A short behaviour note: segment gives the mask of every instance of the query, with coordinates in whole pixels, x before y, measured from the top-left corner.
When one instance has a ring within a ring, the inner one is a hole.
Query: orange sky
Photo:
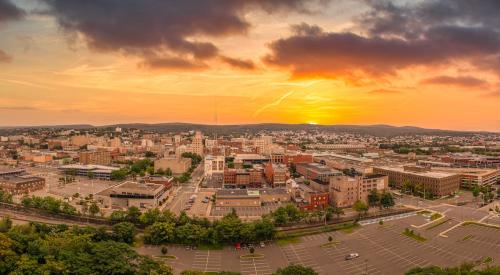
[[[235,14],[249,24],[243,31],[229,30],[222,34],[215,34],[209,30],[182,32],[181,37],[187,41],[208,42],[216,46],[217,54],[209,57],[200,57],[189,49],[179,49],[164,41],[154,45],[120,47],[91,43],[93,34],[83,29],[69,29],[61,25],[60,19],[67,10],[61,9],[51,13],[38,13],[42,9],[58,9],[35,0],[9,1],[23,11],[23,16],[3,20],[0,12],[0,50],[9,57],[0,62],[0,126],[91,123],[96,125],[133,122],[190,122],[214,124],[216,115],[220,124],[273,122],[333,124],[375,124],[410,125],[433,128],[500,131],[500,90],[498,70],[492,70],[474,62],[500,55],[500,46],[496,49],[496,41],[486,41],[488,47],[466,44],[462,50],[468,55],[453,54],[454,48],[444,51],[432,47],[434,42],[445,47],[446,43],[429,31],[428,38],[415,40],[392,33],[378,34],[386,40],[381,41],[368,32],[367,22],[361,24],[359,18],[368,18],[367,12],[374,8],[350,1],[341,1],[311,8],[313,13],[300,10],[271,12],[265,7],[235,8]],[[175,58],[175,66],[153,68],[151,52]],[[251,69],[226,62],[225,57],[253,64]],[[197,65],[179,66],[179,59],[191,61]],[[487,28],[496,32],[496,22]],[[289,26],[307,23],[295,29]]]

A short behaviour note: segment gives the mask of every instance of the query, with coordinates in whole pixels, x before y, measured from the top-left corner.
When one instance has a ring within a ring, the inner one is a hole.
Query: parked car
[[[345,260],[351,260],[359,257],[359,254],[357,253],[351,253],[345,256]]]
[[[206,199],[202,200],[202,203],[208,203],[209,201],[209,200],[205,198]]]
[[[235,246],[236,249],[241,249],[241,244],[240,243],[236,243]]]
[[[261,248],[264,248],[265,247],[265,243],[264,242],[260,242],[260,244],[259,244]]]

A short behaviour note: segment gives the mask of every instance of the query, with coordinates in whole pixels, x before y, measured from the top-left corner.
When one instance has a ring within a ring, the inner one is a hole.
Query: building
[[[367,203],[368,201],[368,196],[372,190],[376,190],[380,193],[388,189],[388,183],[389,179],[388,176],[380,174],[373,174],[369,175],[355,177],[339,176],[330,177],[330,188],[329,192],[330,198],[330,204],[336,207],[352,207],[356,201],[360,200]]]
[[[90,140],[88,136],[84,135],[75,135],[70,138],[70,144],[76,146],[80,147],[85,146],[88,144],[89,144]]]
[[[312,180],[320,183],[329,184],[329,180],[331,176],[337,176],[342,175],[342,172],[317,163],[300,163],[295,165],[297,172],[302,175],[308,180]]]
[[[500,169],[490,169],[468,168],[434,168],[431,170],[452,173],[457,173],[460,177],[460,186],[466,188],[470,188],[474,185],[481,185],[479,186],[487,185],[494,186],[500,178]]]
[[[189,153],[190,152],[200,155],[198,156],[202,156],[204,155],[204,151],[203,136],[201,132],[200,131],[196,131],[191,144],[190,143],[187,149]]]
[[[323,154],[314,154],[314,161],[327,166],[334,169],[341,171],[345,169],[350,169],[354,168],[356,172],[363,174],[372,172],[373,163],[373,159],[368,158],[364,157],[357,157],[349,155],[332,153],[327,153]]]
[[[286,184],[288,169],[284,164],[279,164],[267,163],[265,166],[264,171],[267,182],[274,188],[279,187],[284,187]]]
[[[327,207],[329,203],[329,195],[328,191],[324,192],[317,191],[305,184],[297,184],[292,193],[292,197],[298,206],[302,210],[308,210],[323,209]]]
[[[257,188],[261,187],[262,183],[262,173],[260,170],[252,168],[248,169],[233,169],[225,168],[223,175],[223,182],[224,188],[238,188],[242,189],[251,188]]]
[[[71,164],[69,165],[64,165],[59,167],[59,169],[62,173],[71,175],[80,176],[87,176],[92,175],[93,178],[103,180],[111,180],[111,175],[113,171],[120,170],[116,167],[105,166],[101,165],[87,165]]]
[[[18,175],[14,176],[10,175],[11,176],[4,176],[0,177],[0,188],[5,191],[13,195],[24,194],[38,190],[45,188],[45,179],[41,177],[35,177],[27,175],[20,176]]]
[[[272,163],[280,164],[284,164],[288,166],[293,165],[291,164],[305,163],[309,163],[313,162],[313,155],[309,154],[303,154],[299,153],[291,154],[286,153],[284,154],[271,154],[270,159]]]
[[[144,178],[144,182],[147,183],[161,184],[165,186],[166,189],[170,189],[173,185],[174,179],[173,177],[155,176],[148,176]]]
[[[259,207],[264,204],[269,203],[285,203],[290,201],[290,197],[286,190],[281,188],[273,189],[268,188],[266,189],[220,189],[216,191],[216,200],[215,204],[219,207]]]
[[[181,174],[187,171],[188,171],[191,166],[191,159],[189,158],[165,157],[167,158],[158,159],[154,161],[155,172],[161,169],[161,170],[165,171],[169,168],[171,170],[173,174]]]
[[[95,195],[97,201],[104,205],[107,208],[127,208],[133,206],[140,208],[154,208],[160,206],[167,199],[168,195],[167,189],[164,184],[142,183],[127,181],[104,190]]]
[[[99,150],[95,151],[88,151],[80,152],[79,155],[79,161],[80,163],[85,165],[89,164],[100,165],[110,165],[111,163],[111,154],[109,151],[103,150]]]
[[[0,177],[11,176],[19,176],[26,173],[26,170],[21,168],[17,168],[19,169],[0,169]]]
[[[491,168],[500,169],[500,157],[484,156],[462,155],[448,155],[450,156],[445,156],[441,158],[442,162],[450,163],[452,167],[473,168]]]
[[[459,189],[460,183],[460,175],[455,173],[432,171],[430,167],[412,166],[404,166],[402,167],[373,167],[373,173],[387,175],[389,178],[389,183],[394,184],[397,188],[401,188],[404,182],[411,183],[417,185],[421,185],[425,193],[440,197],[453,194]]]
[[[225,157],[223,156],[216,156],[208,155],[205,157],[204,166],[204,172],[205,176],[212,176],[213,173],[222,173],[224,172],[225,164]]]

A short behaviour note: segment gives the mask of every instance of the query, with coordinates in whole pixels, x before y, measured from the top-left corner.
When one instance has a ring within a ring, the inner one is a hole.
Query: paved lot
[[[192,270],[197,270],[205,272],[217,272],[221,271],[222,262],[222,251],[212,251],[206,250],[208,251],[194,251],[195,254],[192,265]]]
[[[245,275],[268,275],[273,273],[274,272],[269,265],[267,261],[267,259],[263,258],[259,259],[240,259],[240,269],[242,274]]]
[[[427,219],[419,214],[395,220],[386,221],[381,225],[375,223],[363,226],[349,234],[340,231],[324,233],[301,237],[299,243],[282,246],[273,243],[263,248],[257,248],[256,252],[264,255],[263,259],[240,259],[240,255],[248,253],[248,250],[237,250],[232,247],[227,247],[223,250],[213,251],[188,251],[181,247],[177,247],[169,252],[179,258],[170,262],[176,273],[188,269],[194,269],[204,271],[234,271],[246,274],[270,274],[280,267],[295,263],[311,267],[321,274],[403,274],[412,267],[433,265],[446,266],[455,266],[467,261],[477,261],[491,256],[495,262],[500,261],[500,257],[495,252],[500,250],[500,230],[495,228],[473,225],[459,226],[448,232],[446,237],[442,237],[438,234],[458,223],[453,219],[433,228],[429,229],[433,224],[417,228],[412,226],[420,226],[429,223]],[[427,240],[422,243],[402,234],[407,227],[424,236]],[[350,253],[359,253],[360,257],[352,260],[345,260],[345,256]],[[336,245],[327,247],[321,245],[328,242],[329,235],[333,238]],[[159,247],[153,252],[159,254]],[[151,254],[151,252],[142,251],[142,253]]]

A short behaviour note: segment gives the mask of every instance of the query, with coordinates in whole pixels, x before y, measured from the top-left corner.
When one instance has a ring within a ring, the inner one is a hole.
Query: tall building
[[[329,192],[330,196],[330,203],[337,207],[350,207],[358,200],[368,202],[368,196],[372,190],[377,190],[378,192],[382,192],[388,189],[388,178],[386,175],[376,174],[356,177],[338,176],[334,176],[330,178],[330,188]]]
[[[196,131],[191,144],[189,145],[188,150],[188,151],[199,155],[202,156],[204,155],[204,151],[203,136],[201,132],[200,131]]]

